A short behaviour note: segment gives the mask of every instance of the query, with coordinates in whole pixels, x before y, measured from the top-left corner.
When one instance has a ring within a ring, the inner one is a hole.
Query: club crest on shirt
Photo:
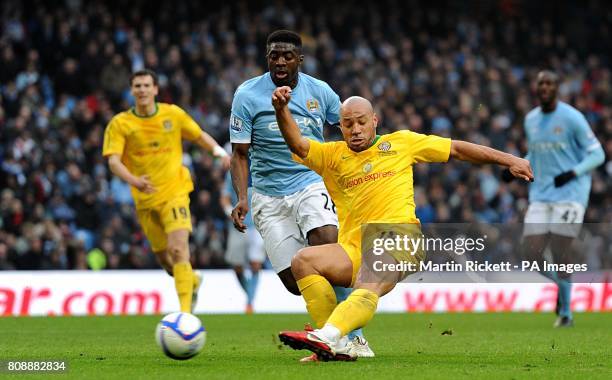
[[[372,170],[373,166],[371,162],[367,162],[363,167],[363,172],[367,174],[368,173]]]
[[[317,100],[315,99],[310,99],[306,101],[306,105],[307,109],[311,112],[315,112],[319,110],[319,104]]]
[[[172,130],[172,124],[171,120],[164,120],[162,123],[163,127],[166,132],[168,132]]]
[[[377,145],[377,146],[379,150],[378,155],[381,157],[392,156],[397,154],[397,151],[391,151],[391,143],[387,141],[384,141]]]
[[[553,133],[556,135],[560,135],[563,131],[562,127],[558,126],[555,126],[553,130]]]
[[[388,152],[391,148],[391,143],[387,141],[384,141],[377,145],[378,149],[384,152]]]
[[[243,129],[242,124],[242,120],[237,117],[233,115],[231,115],[230,120],[230,129],[236,132],[242,132]]]

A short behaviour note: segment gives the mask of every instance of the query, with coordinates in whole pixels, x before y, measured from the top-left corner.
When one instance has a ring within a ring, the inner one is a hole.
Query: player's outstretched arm
[[[217,143],[215,139],[206,132],[202,131],[200,135],[194,142],[212,155],[212,156],[221,160],[224,170],[228,170],[230,167],[230,160],[229,156],[225,150]]]
[[[291,98],[291,88],[288,86],[283,86],[275,89],[272,95],[272,103],[274,107],[276,115],[276,119],[280,130],[288,146],[292,152],[301,158],[307,157],[310,147],[309,141],[301,135],[301,131],[291,115],[288,105]]]
[[[534,181],[533,173],[528,160],[514,156],[510,154],[488,147],[463,141],[453,140],[451,143],[451,149],[450,156],[457,159],[477,164],[495,164],[508,167],[511,174],[515,177],[521,178],[527,181]]]
[[[133,175],[121,161],[121,157],[117,154],[113,154],[108,157],[108,162],[110,169],[113,174],[117,176],[130,185],[142,192],[148,194],[154,193],[156,190],[150,181],[149,177],[146,175],[139,177]]]

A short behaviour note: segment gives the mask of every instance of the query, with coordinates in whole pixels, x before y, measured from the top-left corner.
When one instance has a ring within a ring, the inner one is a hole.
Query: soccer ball
[[[189,313],[181,312],[177,312],[166,315],[158,324],[156,330],[156,339],[157,343],[163,351],[165,355],[173,359],[180,360],[186,360],[198,354],[202,349],[206,340],[206,332],[199,318]]]

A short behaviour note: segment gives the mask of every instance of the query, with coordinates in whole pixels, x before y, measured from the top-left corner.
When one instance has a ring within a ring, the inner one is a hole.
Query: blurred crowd
[[[560,97],[583,112],[606,150],[607,162],[593,173],[593,188],[585,222],[612,222],[612,138],[612,86],[610,54],[612,50],[612,11],[605,1],[560,2],[553,7],[510,0],[469,2],[385,1],[367,2],[357,6],[349,2],[243,1],[234,3],[164,2],[152,7],[144,0],[107,2],[7,0],[0,4],[0,269],[157,268],[136,219],[128,186],[112,176],[100,152],[106,123],[115,113],[131,107],[128,79],[131,72],[147,67],[160,73],[160,101],[178,104],[222,144],[228,142],[228,121],[233,93],[242,81],[265,72],[265,38],[273,29],[294,29],[303,36],[305,60],[302,70],[328,82],[342,99],[357,94],[371,99],[380,118],[380,133],[404,129],[468,140],[523,156],[526,151],[521,121],[536,104],[533,79],[541,68],[550,68],[561,74]],[[417,213],[423,223],[480,221],[492,223],[521,222],[527,205],[527,187],[518,181],[508,185],[500,181],[498,168],[479,167],[456,163],[415,166]],[[225,267],[223,258],[228,222],[218,202],[224,176],[219,164],[193,146],[186,145],[184,161],[192,172],[197,186],[191,197],[194,228],[192,247],[194,266],[202,268]],[[329,139],[339,139],[338,130],[327,129]]]

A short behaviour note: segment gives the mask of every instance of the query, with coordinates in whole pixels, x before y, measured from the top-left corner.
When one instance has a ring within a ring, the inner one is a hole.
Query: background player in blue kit
[[[245,232],[244,218],[249,210],[247,188],[249,173],[252,179],[253,192],[251,213],[256,227],[263,239],[265,250],[275,271],[287,289],[296,296],[301,294],[291,271],[291,261],[298,251],[308,245],[318,245],[336,243],[338,234],[338,221],[333,202],[319,175],[304,166],[294,162],[279,129],[270,99],[273,91],[279,86],[291,86],[293,98],[288,106],[304,137],[323,142],[323,126],[339,124],[340,99],[327,83],[300,72],[299,68],[304,59],[301,53],[302,42],[299,35],[291,31],[279,30],[268,35],[266,54],[269,72],[246,81],[236,89],[232,105],[230,124],[230,138],[233,149],[231,171],[233,184],[239,199],[232,213],[234,225],[239,231]],[[351,341],[361,357],[374,355],[362,336],[353,336]],[[335,290],[340,301],[346,298],[350,292],[343,288]]]
[[[525,218],[525,245],[530,259],[541,261],[544,251],[549,244],[555,262],[560,264],[576,262],[571,253],[572,240],[579,234],[591,188],[591,178],[590,171],[603,163],[605,156],[601,144],[594,135],[584,116],[573,107],[557,99],[559,78],[557,74],[551,71],[541,71],[537,77],[537,96],[541,105],[526,114],[524,125],[528,143],[528,153],[526,158],[530,161],[536,180],[529,185],[529,205]],[[547,272],[543,274],[553,280],[558,286],[556,327],[573,326],[570,304],[571,296],[571,287],[570,274],[563,272]]]
[[[253,305],[259,280],[259,273],[265,261],[265,252],[263,248],[263,241],[258,231],[254,227],[251,214],[247,214],[243,221],[247,228],[246,232],[242,233],[232,227],[228,227],[227,245],[226,249],[225,258],[226,262],[232,266],[239,282],[246,295],[247,300],[245,312],[250,315],[254,310]],[[221,205],[226,215],[231,219],[233,205],[238,202],[238,198],[233,188],[230,173],[227,171],[224,187],[220,199]],[[248,199],[252,198],[251,197],[252,188],[248,186]]]

